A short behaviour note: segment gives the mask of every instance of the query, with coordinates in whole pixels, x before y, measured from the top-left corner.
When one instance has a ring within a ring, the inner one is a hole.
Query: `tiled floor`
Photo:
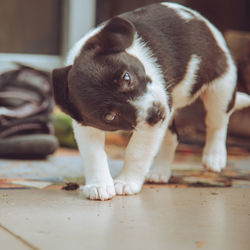
[[[76,191],[63,191],[57,182],[65,181],[69,176],[74,179],[82,174],[82,165],[78,154],[70,152],[68,154],[60,151],[48,161],[34,161],[33,162],[0,160],[0,250],[45,249],[62,250],[94,249],[101,250],[134,250],[164,250],[187,250],[191,249],[228,250],[248,250],[250,245],[250,158],[249,153],[238,156],[229,157],[227,170],[219,175],[203,172],[200,162],[200,154],[191,154],[185,151],[177,155],[173,173],[176,180],[180,180],[186,184],[174,185],[145,185],[141,193],[137,195],[124,197],[118,196],[109,201],[104,202],[87,200],[84,196]],[[122,161],[110,161],[112,175],[116,176],[122,166]],[[35,179],[36,183],[25,180],[20,181],[23,177]],[[194,186],[211,186],[206,188],[196,187],[189,187]],[[15,178],[6,180],[2,178]],[[116,156],[121,153],[116,152]],[[231,187],[227,187],[228,182]]]
[[[223,188],[161,188],[151,188],[147,185],[139,195],[124,197],[115,197],[112,201],[100,202],[87,200],[75,191],[33,190],[0,190],[0,235],[1,249],[5,250],[24,249],[96,249],[101,250],[138,249],[169,249],[174,250],[187,249],[249,250],[250,240],[249,234],[250,230],[250,194],[249,189]]]

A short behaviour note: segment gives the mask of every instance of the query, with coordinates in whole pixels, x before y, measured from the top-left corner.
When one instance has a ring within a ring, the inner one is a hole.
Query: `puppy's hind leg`
[[[214,81],[202,95],[202,99],[207,113],[205,122],[206,124],[206,141],[205,146],[203,152],[202,162],[205,168],[212,171],[219,172],[226,167],[227,157],[226,144],[227,128],[229,119],[231,112],[230,108],[231,100],[235,97],[234,92],[236,81],[236,73],[232,68],[231,72],[229,71],[222,77]]]
[[[174,122],[174,120],[173,120],[169,127],[161,145],[160,149],[158,153],[155,158],[150,171],[149,172],[147,176],[146,181],[153,183],[167,183],[171,175],[171,166],[173,161],[176,148],[178,144],[177,134]]]

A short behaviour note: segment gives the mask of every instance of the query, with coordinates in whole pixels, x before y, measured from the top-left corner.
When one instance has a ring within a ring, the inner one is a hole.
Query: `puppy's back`
[[[151,5],[120,15],[134,24],[138,35],[150,49],[157,61],[163,72],[166,83],[171,82],[171,86],[174,86],[182,80],[186,72],[188,63],[194,54],[200,59],[199,71],[197,73],[196,83],[191,91],[192,96],[205,84],[211,82],[222,75],[228,70],[229,64],[232,64],[232,60],[223,38],[219,31],[208,21],[198,13],[181,5],[170,3],[160,3]]]

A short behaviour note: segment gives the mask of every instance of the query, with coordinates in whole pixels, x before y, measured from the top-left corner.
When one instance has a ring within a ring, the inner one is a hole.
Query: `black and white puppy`
[[[157,183],[167,183],[171,173],[170,169],[177,143],[177,138],[173,125],[174,113],[179,109],[190,104],[200,96],[207,112],[206,118],[207,134],[202,160],[204,166],[209,170],[219,172],[226,167],[227,156],[225,143],[229,118],[233,110],[249,105],[250,99],[247,95],[235,92],[236,82],[236,68],[223,37],[219,31],[207,20],[198,13],[186,7],[172,3],[161,3],[147,6],[118,16],[102,24],[85,35],[73,48],[70,52],[65,67],[53,70],[53,84],[56,103],[68,114],[74,119],[73,125],[76,138],[80,152],[83,158],[86,180],[86,184],[83,188],[84,193],[91,199],[98,199],[105,200],[117,195],[135,194],[140,191],[145,180]],[[104,150],[105,131],[134,130],[126,150],[124,168],[118,177],[113,181],[109,169],[106,154]]]

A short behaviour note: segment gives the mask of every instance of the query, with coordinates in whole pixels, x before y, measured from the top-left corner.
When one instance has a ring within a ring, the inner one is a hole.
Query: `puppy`
[[[219,172],[226,167],[227,156],[225,143],[229,118],[234,109],[245,107],[250,104],[250,96],[235,91],[236,83],[236,68],[222,35],[212,24],[198,13],[186,7],[172,3],[160,3],[147,6],[115,17],[92,30],[81,39],[70,52],[64,68],[56,69],[52,72],[55,100],[62,110],[74,119],[73,124],[75,135],[84,163],[86,182],[83,190],[88,198],[104,200],[112,198],[115,194],[122,195],[131,195],[139,192],[145,180],[156,183],[167,183],[171,173],[170,169],[177,143],[177,138],[174,126],[174,114],[177,110],[190,104],[200,96],[206,109],[206,124],[207,130],[206,143],[203,151],[202,164],[209,170]],[[111,177],[104,148],[105,132],[117,130],[133,130],[133,134],[127,147],[125,157],[124,168],[114,181]]]

